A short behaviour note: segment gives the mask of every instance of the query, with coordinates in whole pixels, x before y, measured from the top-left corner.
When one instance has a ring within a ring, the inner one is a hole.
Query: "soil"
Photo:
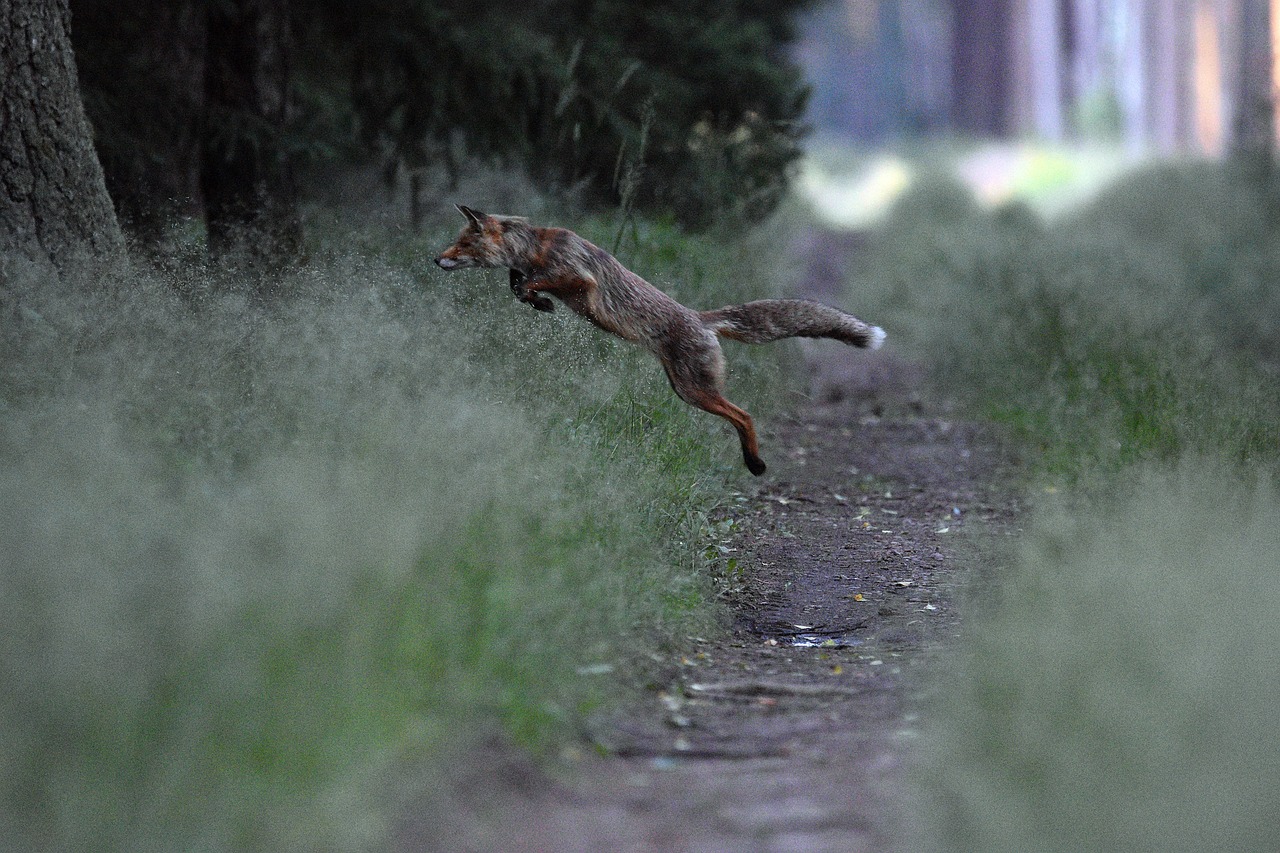
[[[1013,463],[996,435],[982,426],[954,419],[946,405],[920,397],[921,373],[886,350],[873,355],[822,342],[806,347],[814,379],[810,400],[791,416],[764,427],[761,448],[770,468],[722,512],[736,528],[724,560],[734,559],[733,588],[727,593],[734,623],[727,635],[690,642],[661,663],[660,685],[640,704],[596,721],[585,744],[568,758],[569,771],[552,775],[513,750],[498,748],[458,772],[448,808],[407,820],[399,836],[400,850],[620,853],[851,853],[892,850],[901,831],[904,763],[917,731],[940,651],[951,645],[961,628],[957,600],[969,530],[998,536],[1014,532],[1019,508],[1007,476]],[[823,300],[828,277],[816,270],[809,293]]]

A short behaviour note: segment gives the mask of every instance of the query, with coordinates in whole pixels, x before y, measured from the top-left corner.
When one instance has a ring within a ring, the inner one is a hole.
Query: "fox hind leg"
[[[757,439],[752,419],[747,412],[717,393],[702,396],[688,401],[699,408],[728,420],[739,434],[745,465],[754,476],[762,475],[767,469],[766,463],[760,458]]]
[[[740,440],[745,465],[752,474],[758,476],[766,472],[766,464],[760,457],[757,437],[752,419],[748,413],[725,398],[723,394],[724,376],[724,361],[718,343],[713,337],[705,347],[674,347],[661,352],[660,359],[674,391],[684,402],[725,419],[735,428]]]

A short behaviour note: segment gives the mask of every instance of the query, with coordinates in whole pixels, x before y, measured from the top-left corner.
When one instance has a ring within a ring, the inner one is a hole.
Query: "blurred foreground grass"
[[[903,850],[932,851],[1155,853],[1280,850],[1275,808],[1280,788],[1280,634],[1274,614],[1280,602],[1280,496],[1268,478],[1246,476],[1219,461],[1185,459],[1168,468],[1140,467],[1125,487],[1086,509],[1041,505],[1020,544],[973,589],[965,640],[918,744],[911,818],[915,825]]]
[[[273,299],[259,304],[236,277],[185,260],[145,265],[114,279],[51,280],[9,265],[0,286],[0,554],[0,835],[7,850],[354,850],[378,845],[408,778],[443,771],[441,757],[497,730],[536,749],[552,746],[630,677],[643,653],[719,618],[703,558],[705,512],[739,471],[735,438],[721,423],[676,401],[654,360],[604,336],[563,309],[548,317],[515,302],[498,272],[444,275],[428,259],[457,232],[453,222],[416,241],[368,228],[360,252],[338,238],[313,247],[314,263],[272,281]],[[626,244],[628,262],[690,304],[712,306],[778,292],[779,283],[742,236],[732,245],[641,222]],[[747,406],[783,372],[784,348],[734,352],[733,393]],[[566,222],[608,246],[609,222]]]
[[[1033,506],[1023,543],[1012,549],[988,547],[971,585],[970,620],[920,742],[905,850],[971,852],[1280,850],[1274,803],[1280,802],[1280,677],[1273,652],[1280,644],[1280,493],[1280,184],[1229,164],[1156,165],[1121,179],[1083,206],[1048,220],[1018,202],[983,207],[957,181],[923,180],[905,194],[875,236],[850,285],[904,348],[930,363],[937,387],[976,415],[1007,424],[1030,462],[1026,490]]]

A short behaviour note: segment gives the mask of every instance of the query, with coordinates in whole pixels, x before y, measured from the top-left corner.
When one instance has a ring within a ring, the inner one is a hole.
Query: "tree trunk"
[[[1149,141],[1158,153],[1167,156],[1187,147],[1188,127],[1188,99],[1189,69],[1194,66],[1190,53],[1190,4],[1185,0],[1155,0],[1145,6],[1146,25],[1151,33],[1145,64],[1150,97],[1147,104],[1147,121]]]
[[[1274,146],[1274,109],[1270,6],[1268,0],[1244,0],[1241,9],[1241,41],[1238,91],[1234,129],[1233,155],[1265,170],[1270,164]]]
[[[1009,0],[982,0],[971,2],[952,0],[953,16],[952,48],[953,120],[957,130],[976,136],[1004,136],[1009,130],[1009,98],[1011,71],[1009,60],[1012,31],[1012,10]]]
[[[79,260],[124,256],[124,242],[104,181],[81,100],[69,33],[70,17],[67,0],[0,0],[0,253],[15,253],[40,264],[62,269]]]
[[[210,254],[217,259],[242,261],[259,268],[278,268],[295,260],[301,249],[301,227],[290,160],[283,136],[289,109],[289,24],[287,0],[224,0],[208,5],[207,32],[206,105],[201,186],[203,192]]]
[[[1062,26],[1061,3],[1057,0],[1024,0],[1031,58],[1029,69],[1029,87],[1031,130],[1042,138],[1051,141],[1061,141],[1065,135]]]

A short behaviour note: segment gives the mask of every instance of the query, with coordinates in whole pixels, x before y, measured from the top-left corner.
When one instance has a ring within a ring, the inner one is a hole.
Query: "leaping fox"
[[[489,215],[458,205],[467,222],[457,240],[434,260],[444,270],[471,268],[510,268],[510,286],[518,299],[543,312],[555,309],[549,293],[601,329],[644,347],[659,359],[674,391],[685,402],[728,420],[738,433],[746,466],[754,476],[763,474],[767,466],[760,456],[754,424],[748,413],[725,398],[725,361],[717,336],[753,344],[793,337],[831,338],[854,346],[875,349],[882,345],[886,332],[844,312],[812,301],[795,299],[763,300],[701,312],[689,309],[626,268],[613,256],[568,229],[533,226],[523,217]]]

